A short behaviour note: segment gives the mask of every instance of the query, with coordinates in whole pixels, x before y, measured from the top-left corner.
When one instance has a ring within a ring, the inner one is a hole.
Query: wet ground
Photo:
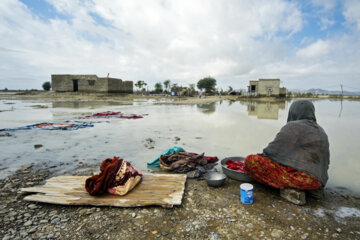
[[[179,101],[178,99],[144,98],[113,98],[101,101],[99,95],[89,96],[83,95],[81,99],[63,99],[61,94],[55,98],[37,97],[30,100],[31,96],[25,95],[26,100],[11,96],[1,101],[1,128],[21,126],[45,121],[58,122],[76,118],[83,115],[108,110],[140,114],[150,114],[142,119],[131,120],[123,119],[106,119],[95,123],[95,127],[70,131],[25,130],[10,132],[0,132],[0,144],[2,149],[0,171],[2,175],[0,186],[3,190],[0,195],[0,236],[4,239],[65,239],[213,239],[360,239],[360,199],[356,192],[359,183],[354,181],[358,170],[351,161],[357,155],[353,152],[355,148],[351,141],[343,142],[359,114],[351,103],[345,103],[340,118],[325,107],[326,102],[315,103],[315,107],[319,107],[320,121],[330,136],[335,134],[343,143],[334,143],[340,153],[334,151],[332,164],[343,173],[349,173],[345,180],[331,168],[329,173],[334,187],[326,188],[326,200],[318,201],[308,198],[306,206],[297,206],[282,200],[276,190],[255,183],[254,205],[241,205],[239,198],[239,182],[228,179],[222,188],[209,188],[204,181],[188,180],[182,205],[171,209],[164,209],[160,207],[132,208],[113,208],[75,207],[25,202],[22,195],[18,192],[20,188],[43,184],[49,177],[62,174],[79,175],[90,175],[97,170],[101,161],[107,157],[120,156],[132,162],[135,167],[143,171],[149,172],[158,171],[146,167],[146,162],[153,160],[160,152],[175,145],[181,146],[189,151],[204,152],[208,155],[216,155],[220,158],[258,152],[269,142],[284,123],[287,113],[288,102],[276,104],[247,103],[227,100],[211,103],[204,102],[196,105],[153,105],[162,102]],[[336,159],[346,151],[349,152],[341,162]],[[343,118],[350,113],[355,118]],[[358,134],[358,129],[351,129],[353,134]],[[336,133],[346,130],[344,136]],[[240,121],[242,127],[237,127]],[[335,125],[337,129],[330,128]],[[251,135],[247,129],[251,129]]]

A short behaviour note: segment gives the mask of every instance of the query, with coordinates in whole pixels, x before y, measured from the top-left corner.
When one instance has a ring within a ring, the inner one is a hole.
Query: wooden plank
[[[124,196],[117,196],[106,194],[99,196],[92,196],[87,193],[85,189],[85,181],[90,176],[58,176],[50,179],[44,184],[46,185],[20,189],[24,193],[35,193],[25,197],[24,200],[28,201],[32,201],[65,205],[82,205],[105,206],[128,207],[159,205],[165,207],[172,207],[175,205],[181,205],[182,200],[185,188],[186,176],[185,174],[144,174],[142,181],[130,192]]]

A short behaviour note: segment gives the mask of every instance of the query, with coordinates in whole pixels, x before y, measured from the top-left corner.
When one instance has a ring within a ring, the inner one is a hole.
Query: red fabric
[[[292,188],[304,190],[313,190],[322,187],[322,185],[320,181],[305,172],[299,171],[287,166],[285,166],[272,160],[271,159],[260,154],[256,155],[249,155],[245,160],[245,173],[254,179],[261,183],[269,185],[273,187],[282,189],[285,188]]]
[[[143,118],[143,116],[142,115],[130,114],[124,114],[120,112],[116,112],[108,111],[107,112],[95,113],[97,114],[90,115],[83,117],[79,118],[81,119],[96,118],[106,118],[115,117],[119,118],[132,119]],[[145,113],[144,115],[146,115]]]
[[[92,176],[86,180],[85,187],[87,191],[90,195],[99,195],[107,192],[107,189],[113,187],[115,180],[116,175],[120,167],[123,160],[116,157],[112,158],[109,158],[104,160],[101,165],[100,168],[100,174]]]
[[[214,163],[218,161],[218,159],[215,155],[214,157],[210,156],[205,156],[205,158],[208,162],[209,163]]]
[[[238,171],[245,172],[244,166],[245,168],[245,166],[243,162],[234,162],[234,161],[230,159],[226,161],[227,167],[227,168]]]

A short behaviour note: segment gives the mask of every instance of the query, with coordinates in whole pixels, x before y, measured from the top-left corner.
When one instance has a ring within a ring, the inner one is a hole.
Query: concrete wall
[[[133,93],[133,81],[124,81],[124,83],[121,79],[113,78],[99,78],[95,75],[74,75],[66,74],[64,75],[51,75],[52,81],[52,91],[63,92],[76,91],[74,81],[77,81],[77,91],[82,92],[107,92],[128,93]]]
[[[117,93],[132,93],[133,91],[133,82],[131,81],[122,81],[121,79],[111,78],[105,78],[108,82],[108,92]]]
[[[274,96],[272,95],[278,96],[280,92],[280,79],[259,79],[258,94],[264,96],[268,96],[270,93],[270,96]]]

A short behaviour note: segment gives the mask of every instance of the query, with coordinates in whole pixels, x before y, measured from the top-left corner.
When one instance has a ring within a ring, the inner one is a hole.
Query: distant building
[[[111,78],[107,77],[101,78],[97,77],[97,75],[78,75],[62,74],[60,75],[51,75],[51,82],[52,90],[58,92],[98,92],[121,93],[133,93],[133,81],[124,81],[120,79],[116,78]]]
[[[254,96],[286,96],[286,88],[282,87],[280,89],[280,79],[260,79],[258,80],[250,80],[249,82],[248,91],[249,95]]]

